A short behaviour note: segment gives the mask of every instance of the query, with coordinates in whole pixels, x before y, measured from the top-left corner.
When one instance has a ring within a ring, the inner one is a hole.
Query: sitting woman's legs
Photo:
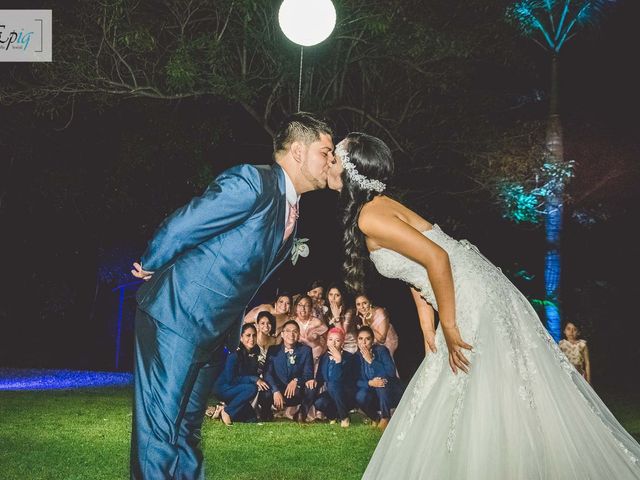
[[[314,405],[317,411],[321,411],[327,418],[332,420],[337,417],[337,412],[335,403],[328,391],[325,391],[315,400]]]
[[[391,416],[391,410],[397,406],[402,396],[403,388],[398,382],[390,381],[385,388],[375,388],[378,400],[381,413],[381,417],[389,419]]]
[[[374,393],[375,388],[369,387],[357,389],[356,396],[356,405],[370,418],[377,421],[380,418],[378,412],[377,397],[375,391]]]
[[[333,382],[327,382],[327,392],[330,396],[334,403],[337,417],[340,421],[348,417],[350,407],[351,407],[348,397],[347,392],[344,387],[343,383]]]
[[[258,391],[257,385],[253,384],[238,384],[219,392],[218,395],[226,404],[224,411],[230,416],[233,421],[243,421],[250,420],[255,418],[255,410],[250,406]]]

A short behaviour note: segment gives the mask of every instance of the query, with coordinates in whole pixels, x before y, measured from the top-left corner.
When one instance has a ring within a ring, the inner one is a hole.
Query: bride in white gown
[[[410,283],[425,340],[426,357],[416,372],[377,447],[364,474],[364,479],[497,479],[607,480],[640,479],[640,445],[627,433],[581,375],[572,366],[543,327],[531,305],[512,283],[468,241],[457,241],[398,202],[382,194],[394,168],[389,148],[380,140],[362,133],[351,133],[337,147],[329,175],[329,187],[341,191],[345,204],[345,275],[348,286],[360,290],[368,255],[380,274]],[[440,327],[435,332],[433,308],[439,311]]]

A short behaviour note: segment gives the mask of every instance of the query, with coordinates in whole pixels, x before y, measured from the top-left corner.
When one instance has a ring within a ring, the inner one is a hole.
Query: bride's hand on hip
[[[457,325],[448,327],[443,326],[443,332],[449,353],[449,364],[454,374],[457,374],[459,369],[467,374],[470,363],[463,353],[461,349],[472,350],[473,347],[465,342],[461,337]]]

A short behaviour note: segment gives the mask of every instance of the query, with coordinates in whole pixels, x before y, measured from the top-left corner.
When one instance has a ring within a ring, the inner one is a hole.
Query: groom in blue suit
[[[138,290],[135,327],[134,404],[131,449],[131,479],[204,479],[204,471],[201,447],[201,428],[208,396],[219,372],[224,345],[237,343],[244,310],[264,281],[288,256],[292,246],[300,194],[326,187],[329,164],[333,159],[332,131],[327,124],[306,113],[298,113],[287,118],[274,137],[274,164],[270,166],[239,165],[224,172],[214,180],[204,193],[173,213],[158,228],[140,262],[134,264],[133,275],[148,281]]]

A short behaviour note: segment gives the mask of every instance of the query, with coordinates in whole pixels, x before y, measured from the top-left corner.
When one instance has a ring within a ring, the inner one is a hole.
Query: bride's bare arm
[[[455,327],[455,296],[453,280],[448,255],[446,251],[411,226],[394,215],[370,214],[366,215],[362,213],[359,219],[359,226],[362,232],[379,246],[390,249],[422,265],[426,270],[437,301],[441,324],[445,327]]]
[[[420,293],[411,286],[410,290],[415,303],[419,319],[421,329],[423,333],[425,352],[426,354],[429,350],[435,353],[437,351],[435,343],[435,316],[433,307],[427,303],[425,299],[421,297]]]
[[[449,351],[449,362],[453,372],[457,373],[458,368],[466,372],[469,362],[462,353],[462,348],[471,350],[471,346],[463,341],[457,328],[455,314],[455,294],[451,268],[447,252],[410,225],[391,213],[369,210],[365,213],[364,209],[358,220],[358,225],[361,231],[378,245],[392,250],[422,265],[428,273],[428,277],[437,301],[440,321]]]

